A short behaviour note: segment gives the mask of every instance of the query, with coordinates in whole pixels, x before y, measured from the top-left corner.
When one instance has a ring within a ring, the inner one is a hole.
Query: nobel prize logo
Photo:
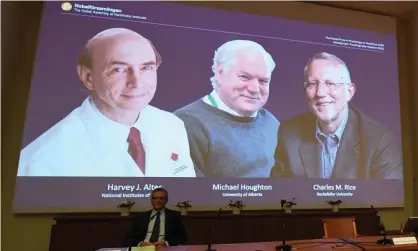
[[[71,3],[67,2],[63,2],[65,3],[62,3],[61,8],[65,11],[69,11],[73,8],[72,7]]]

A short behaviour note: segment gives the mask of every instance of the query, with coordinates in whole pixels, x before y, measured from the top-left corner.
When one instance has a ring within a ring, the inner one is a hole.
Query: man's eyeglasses
[[[340,83],[328,82],[314,81],[310,81],[308,82],[304,82],[304,88],[308,90],[310,90],[319,86],[319,84],[323,83],[328,90],[334,90],[338,87],[344,85],[349,85],[352,83]]]
[[[166,200],[167,197],[151,197],[152,200]]]

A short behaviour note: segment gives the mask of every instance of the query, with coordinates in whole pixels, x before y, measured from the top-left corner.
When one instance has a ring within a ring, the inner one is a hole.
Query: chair
[[[358,237],[355,220],[355,218],[329,218],[325,219],[322,219],[323,223],[324,231],[325,235],[324,238],[354,238]]]

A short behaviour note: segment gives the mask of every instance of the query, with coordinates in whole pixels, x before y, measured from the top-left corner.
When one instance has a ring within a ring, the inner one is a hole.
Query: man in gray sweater
[[[263,108],[269,97],[269,88],[272,72],[275,67],[275,62],[269,53],[258,43],[246,40],[234,40],[221,45],[215,52],[212,68],[214,75],[210,80],[214,89],[210,94],[176,111],[175,114],[183,120],[185,124],[191,152],[191,156],[198,176],[213,177],[269,177],[270,171],[274,164],[274,151],[276,147],[279,122],[273,114]]]

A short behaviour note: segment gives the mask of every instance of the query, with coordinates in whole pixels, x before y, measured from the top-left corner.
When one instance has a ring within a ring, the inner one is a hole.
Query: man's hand
[[[153,246],[154,244],[150,242],[143,242],[139,245],[142,246]]]
[[[167,246],[166,242],[164,241],[160,241],[162,242],[157,242],[153,244],[157,247],[163,246]]]

